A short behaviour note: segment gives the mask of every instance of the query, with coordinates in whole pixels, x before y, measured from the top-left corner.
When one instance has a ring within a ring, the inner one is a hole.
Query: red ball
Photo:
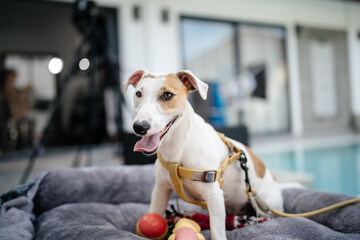
[[[166,222],[164,218],[158,214],[154,213],[150,213],[141,217],[138,221],[136,227],[136,231],[139,236],[145,237],[151,239],[164,239],[166,236],[168,231],[168,227]]]

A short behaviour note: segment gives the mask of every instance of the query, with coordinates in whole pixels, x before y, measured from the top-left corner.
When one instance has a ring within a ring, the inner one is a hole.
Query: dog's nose
[[[133,124],[133,128],[135,132],[136,133],[140,135],[145,135],[150,128],[151,127],[150,123],[146,121],[142,121],[142,122],[137,121]]]

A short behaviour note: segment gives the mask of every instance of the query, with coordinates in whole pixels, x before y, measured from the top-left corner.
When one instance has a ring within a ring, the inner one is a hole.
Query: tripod
[[[109,56],[109,54],[106,41],[104,41],[105,27],[97,12],[98,10],[92,2],[94,14],[90,16],[87,20],[90,24],[84,32],[85,33],[82,41],[77,48],[74,60],[69,71],[66,75],[61,85],[60,90],[49,111],[49,117],[47,123],[42,131],[40,142],[33,144],[27,165],[21,177],[20,184],[24,184],[28,179],[37,158],[43,151],[49,131],[54,122],[56,113],[63,99],[65,91],[71,79],[79,70],[78,63],[83,57],[84,53],[88,49],[91,65],[88,72],[89,78],[89,86],[87,95],[90,96],[90,100],[94,101],[95,92],[96,75],[99,65],[99,57],[102,61],[102,66],[107,74],[108,80],[107,84],[115,90],[116,98],[120,101],[125,100],[120,90],[118,75],[116,72],[119,66],[117,59]],[[83,144],[88,146],[92,140],[91,134],[96,124],[96,120],[93,116],[95,115],[94,110],[91,106],[89,109],[90,121],[87,127],[91,130],[86,133],[90,135]],[[119,120],[122,119],[120,105],[117,106],[118,112],[117,127],[118,135],[120,137],[123,130]],[[79,145],[73,164],[74,166],[78,152],[82,149],[82,145]],[[86,46],[90,46],[89,50]]]

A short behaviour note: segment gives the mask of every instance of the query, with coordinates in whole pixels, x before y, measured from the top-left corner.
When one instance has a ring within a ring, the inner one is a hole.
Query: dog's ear
[[[124,81],[123,85],[125,93],[127,92],[127,89],[129,85],[131,85],[135,87],[138,83],[148,71],[146,70],[137,70],[130,76],[128,80]]]
[[[190,91],[193,91],[198,90],[200,95],[202,98],[202,99],[206,100],[207,97],[208,85],[195,76],[191,71],[187,70],[183,70],[181,71],[176,73],[176,75]]]

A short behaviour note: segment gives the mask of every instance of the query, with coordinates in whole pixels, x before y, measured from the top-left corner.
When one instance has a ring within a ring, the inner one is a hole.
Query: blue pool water
[[[300,173],[311,173],[314,177],[313,189],[321,190],[338,193],[341,193],[353,196],[360,196],[360,143],[355,143],[345,146],[327,147],[288,151],[258,154],[259,156],[265,163],[269,169],[290,171]]]

